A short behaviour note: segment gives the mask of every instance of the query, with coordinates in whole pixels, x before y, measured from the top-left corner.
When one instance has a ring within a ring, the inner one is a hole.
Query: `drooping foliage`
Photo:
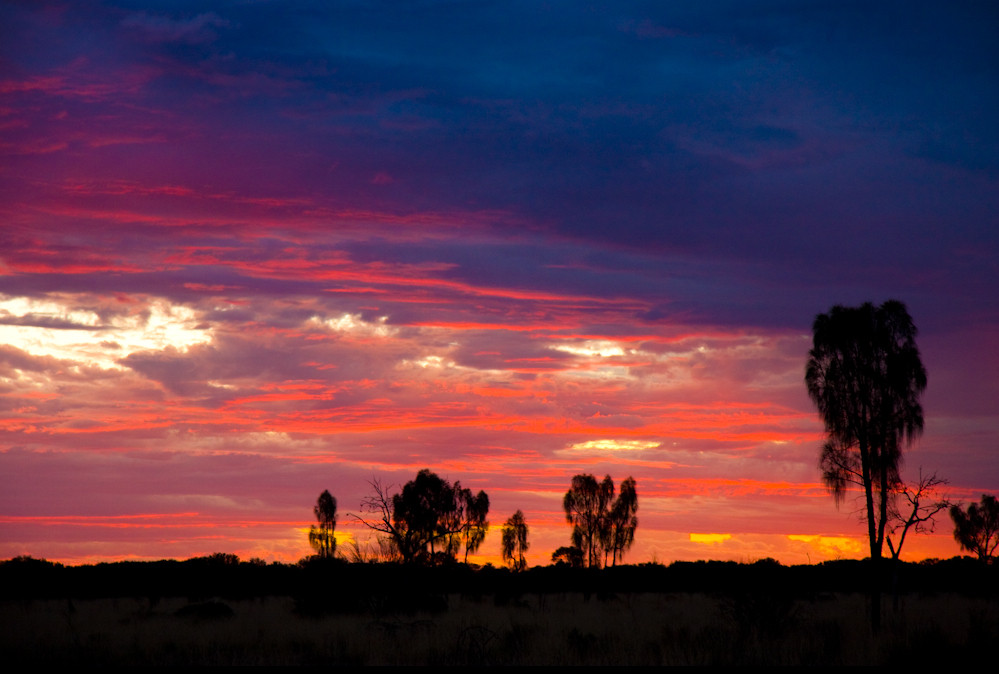
[[[319,558],[330,559],[336,555],[336,541],[334,533],[337,519],[337,500],[325,489],[320,495],[314,508],[314,514],[319,524],[311,525],[308,537],[310,544]]]
[[[468,555],[477,551],[484,540],[489,526],[487,518],[490,505],[488,495],[482,489],[475,495],[468,489],[462,489],[460,497],[464,510],[462,537],[465,551],[464,560],[467,564]]]
[[[824,422],[827,440],[822,449],[820,462],[824,480],[839,503],[852,483],[864,491],[871,557],[880,560],[889,514],[889,500],[898,483],[903,446],[912,443],[923,429],[923,412],[920,399],[928,380],[915,341],[917,330],[903,303],[888,300],[878,308],[868,302],[859,307],[834,306],[830,312],[816,317],[813,327],[813,347],[810,352],[805,377],[808,392]]]
[[[563,500],[566,521],[573,526],[571,537],[572,546],[582,551],[586,566],[598,567],[606,563],[609,555],[613,565],[633,543],[635,530],[638,523],[636,514],[638,505],[634,478],[629,477],[623,482],[620,496],[615,500],[613,480],[608,475],[600,482],[591,474],[581,474],[575,476]]]
[[[630,476],[622,482],[618,496],[611,508],[607,529],[608,533],[608,539],[605,543],[605,548],[611,551],[612,565],[616,565],[617,560],[633,545],[638,521],[637,517],[638,499],[635,480]]]
[[[876,632],[880,627],[880,563],[888,524],[891,517],[890,505],[898,489],[903,446],[911,444],[923,429],[923,412],[920,399],[928,381],[915,340],[917,330],[904,304],[891,299],[877,308],[869,302],[857,307],[834,306],[829,313],[817,315],[813,327],[813,344],[806,367],[805,379],[808,392],[824,423],[827,439],[822,448],[820,462],[824,481],[839,504],[852,484],[863,491],[873,572],[871,590],[871,625]]]
[[[525,553],[529,549],[528,536],[528,527],[522,511],[518,509],[505,523],[502,530],[502,559],[510,564],[515,571],[523,571],[526,567]]]

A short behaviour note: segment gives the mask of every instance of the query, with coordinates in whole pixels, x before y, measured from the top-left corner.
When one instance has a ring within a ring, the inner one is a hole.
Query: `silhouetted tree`
[[[311,526],[308,536],[310,544],[320,558],[329,559],[335,557],[336,547],[336,541],[334,533],[337,516],[337,502],[328,490],[324,490],[318,498],[313,511],[319,524]]]
[[[385,535],[404,562],[420,562],[433,563],[441,558],[454,559],[465,535],[468,542],[478,535],[471,530],[476,527],[487,527],[488,496],[482,491],[474,497],[457,482],[453,485],[427,469],[422,469],[415,478],[403,486],[402,492],[391,496],[376,479],[371,484],[375,493],[362,501],[361,510],[378,515],[378,521],[370,521],[354,516],[371,529]],[[474,542],[475,548],[482,541]]]
[[[896,488],[894,497],[889,505],[889,521],[886,541],[894,560],[898,561],[907,533],[911,530],[917,533],[932,533],[935,525],[934,517],[940,512],[950,507],[950,501],[938,497],[937,491],[939,487],[948,483],[945,479],[937,477],[936,473],[924,477],[920,468],[918,483],[911,485],[899,483]],[[893,541],[892,536],[897,534],[897,544]]]
[[[616,563],[633,544],[638,521],[636,514],[639,506],[635,478],[629,477],[621,483],[619,494],[611,507],[608,520],[606,549],[611,551],[612,566],[616,566]]]
[[[578,546],[562,546],[553,552],[551,560],[555,564],[563,563],[568,565],[573,568],[581,568],[584,564],[584,553]]]
[[[864,492],[871,558],[873,563],[872,608],[872,627],[880,628],[880,566],[891,497],[898,483],[903,444],[911,443],[923,430],[923,412],[919,399],[926,386],[926,375],[915,341],[917,330],[903,303],[891,300],[878,307],[868,303],[856,308],[835,305],[828,314],[818,314],[813,325],[813,347],[810,352],[805,377],[808,392],[823,419],[827,436],[821,455],[822,478],[840,503],[850,484],[859,486]]]
[[[965,511],[959,504],[951,507],[950,513],[955,525],[954,536],[962,549],[975,553],[979,559],[987,563],[993,560],[999,543],[999,500],[993,495],[983,494],[979,504],[970,504]]]
[[[600,482],[592,475],[581,474],[575,476],[563,500],[563,505],[567,522],[573,525],[571,540],[573,546],[582,550],[587,567],[599,567],[602,563],[606,565],[609,556],[613,565],[633,543],[638,521],[636,515],[638,504],[635,480],[631,476],[622,483],[619,498],[614,498],[614,484],[609,475]]]
[[[372,494],[362,499],[360,511],[371,513],[379,518],[375,521],[369,521],[358,515],[350,515],[369,528],[381,534],[377,539],[381,556],[388,560],[400,560],[404,562],[412,562],[412,555],[408,553],[411,547],[408,543],[408,533],[401,525],[397,526],[393,517],[393,500],[387,487],[383,486],[379,479],[375,478],[368,483],[372,489]]]
[[[567,522],[573,526],[571,537],[572,545],[582,550],[588,567],[600,567],[603,543],[607,538],[607,517],[614,490],[613,481],[607,475],[600,484],[592,474],[581,474],[573,477],[570,488],[564,496],[563,505]]]
[[[464,506],[464,525],[462,531],[465,553],[464,560],[467,564],[468,554],[476,552],[483,542],[489,527],[489,523],[487,519],[489,508],[489,499],[487,493],[481,490],[478,494],[473,496],[470,490],[464,489],[460,495]]]
[[[528,528],[522,511],[518,509],[505,523],[502,530],[502,558],[505,562],[509,562],[515,571],[523,571],[526,567],[526,561],[524,556],[529,547],[528,538]]]

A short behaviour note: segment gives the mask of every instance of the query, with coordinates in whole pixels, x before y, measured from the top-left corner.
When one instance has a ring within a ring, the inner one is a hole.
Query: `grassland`
[[[303,616],[290,597],[195,602],[182,598],[128,598],[71,600],[6,600],[0,603],[0,622],[5,626],[0,642],[5,661],[25,665],[279,665],[283,664],[382,665],[581,665],[813,665],[952,664],[992,656],[999,630],[999,602],[950,594],[903,596],[898,611],[888,610],[882,634],[873,636],[866,619],[866,598],[859,594],[837,594],[802,600],[776,600],[765,595],[711,595],[700,593],[632,593],[586,598],[583,593],[534,594],[497,602],[496,597],[447,595],[435,610],[382,610],[373,604],[368,611]]]
[[[896,586],[899,595],[884,594],[884,624],[877,635],[870,628],[869,599],[862,591],[870,571],[864,562],[849,561],[786,568],[770,560],[742,565],[725,561],[628,566],[602,570],[537,567],[518,575],[502,569],[428,568],[336,563],[287,565],[242,562],[228,554],[190,560],[67,567],[25,558],[0,564],[0,654],[8,664],[37,667],[41,665],[546,665],[891,665],[931,667],[991,661],[999,638],[999,567],[965,559],[901,565],[884,586]]]

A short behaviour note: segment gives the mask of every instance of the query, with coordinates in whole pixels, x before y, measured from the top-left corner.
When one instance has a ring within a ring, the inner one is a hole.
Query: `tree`
[[[478,531],[487,528],[488,497],[483,490],[474,497],[456,481],[454,485],[427,469],[422,469],[413,480],[405,484],[401,492],[390,496],[388,491],[377,479],[371,482],[374,493],[362,501],[361,510],[376,514],[379,518],[372,522],[357,516],[353,516],[369,528],[384,535],[403,562],[435,563],[443,559],[454,560],[463,540],[466,546],[466,552],[475,550],[481,542]]]
[[[528,528],[522,511],[518,509],[505,523],[502,530],[502,560],[510,563],[515,571],[523,571],[526,567],[526,561],[524,555],[529,548],[528,537]]]
[[[462,535],[465,551],[464,561],[467,563],[468,554],[476,552],[484,540],[489,526],[487,519],[489,508],[489,498],[485,491],[481,491],[474,497],[469,489],[463,489],[461,496],[464,507],[464,525],[462,529]]]
[[[999,500],[993,495],[983,494],[979,504],[971,503],[965,511],[960,505],[952,506],[950,512],[953,521],[955,525],[954,536],[962,549],[975,553],[979,559],[987,563],[993,560],[999,543]]]
[[[606,539],[606,526],[608,509],[613,496],[614,486],[610,477],[606,476],[600,484],[592,474],[580,474],[573,477],[570,488],[564,496],[563,505],[567,522],[573,526],[571,537],[572,544],[581,550],[585,558],[586,566],[599,568],[603,546],[602,542]]]
[[[573,568],[583,568],[583,552],[579,547],[573,546],[562,546],[553,552],[551,560],[555,564],[566,564]]]
[[[863,489],[871,558],[876,580],[880,573],[880,566],[891,497],[898,484],[903,445],[911,444],[923,429],[923,411],[919,400],[926,386],[926,375],[915,341],[917,330],[903,303],[891,299],[877,308],[868,302],[859,307],[834,306],[828,314],[818,314],[813,325],[813,347],[809,354],[805,378],[808,392],[824,422],[827,440],[823,447],[820,462],[825,482],[839,504],[851,484]],[[876,630],[880,625],[880,590],[872,585],[872,624]]]
[[[367,520],[356,514],[350,515],[372,530],[378,533],[377,540],[382,556],[391,561],[400,560],[404,562],[413,561],[404,553],[410,547],[407,543],[407,532],[395,523],[393,516],[392,498],[387,487],[383,486],[379,479],[375,478],[368,482],[372,489],[372,494],[362,499],[360,508],[362,512],[367,512],[377,516],[379,520],[371,521]]]
[[[932,533],[935,525],[934,517],[940,512],[950,507],[950,502],[946,499],[940,499],[937,492],[939,487],[948,483],[947,479],[939,478],[935,472],[928,476],[924,476],[920,468],[918,483],[911,485],[900,482],[896,487],[894,496],[889,505],[889,522],[886,540],[893,559],[898,561],[907,533],[911,530],[917,533]],[[891,538],[897,534],[897,543]]]
[[[311,525],[308,537],[310,545],[315,549],[317,556],[324,559],[331,559],[335,556],[336,548],[336,541],[334,533],[337,516],[337,502],[328,490],[324,490],[320,495],[314,508],[314,513],[319,525]]]
[[[629,476],[622,484],[619,498],[614,498],[614,483],[608,475],[599,484],[593,475],[581,474],[575,476],[563,500],[563,505],[567,522],[573,525],[571,544],[582,551],[587,566],[596,567],[606,563],[609,555],[613,565],[633,543],[637,520],[636,514],[638,506],[635,480]]]
[[[638,500],[635,480],[630,476],[621,483],[620,491],[610,510],[607,530],[608,536],[606,546],[611,552],[612,566],[616,566],[617,561],[633,544],[638,521],[636,514],[638,507]]]

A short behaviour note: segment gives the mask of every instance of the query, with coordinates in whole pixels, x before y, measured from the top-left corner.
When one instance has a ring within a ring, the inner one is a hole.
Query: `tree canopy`
[[[966,510],[957,504],[951,507],[950,513],[955,525],[954,536],[962,549],[975,553],[982,561],[989,561],[994,558],[996,551],[999,546],[999,500],[993,495],[983,494],[979,504],[971,503]]]
[[[587,566],[596,567],[606,564],[609,555],[613,565],[634,542],[634,533],[638,523],[636,514],[638,506],[635,480],[630,477],[623,482],[620,495],[614,500],[614,484],[609,475],[600,482],[591,474],[580,474],[575,476],[563,500],[563,505],[567,522],[573,526],[571,537],[572,546],[581,550]]]
[[[436,563],[442,560],[454,560],[464,544],[466,555],[479,547],[488,528],[489,498],[483,490],[474,495],[457,481],[453,484],[427,469],[422,469],[414,479],[404,485],[401,492],[393,495],[376,480],[371,483],[375,492],[362,502],[362,510],[376,514],[379,519],[373,522],[358,517],[363,524],[385,536],[394,550],[404,562]]]

